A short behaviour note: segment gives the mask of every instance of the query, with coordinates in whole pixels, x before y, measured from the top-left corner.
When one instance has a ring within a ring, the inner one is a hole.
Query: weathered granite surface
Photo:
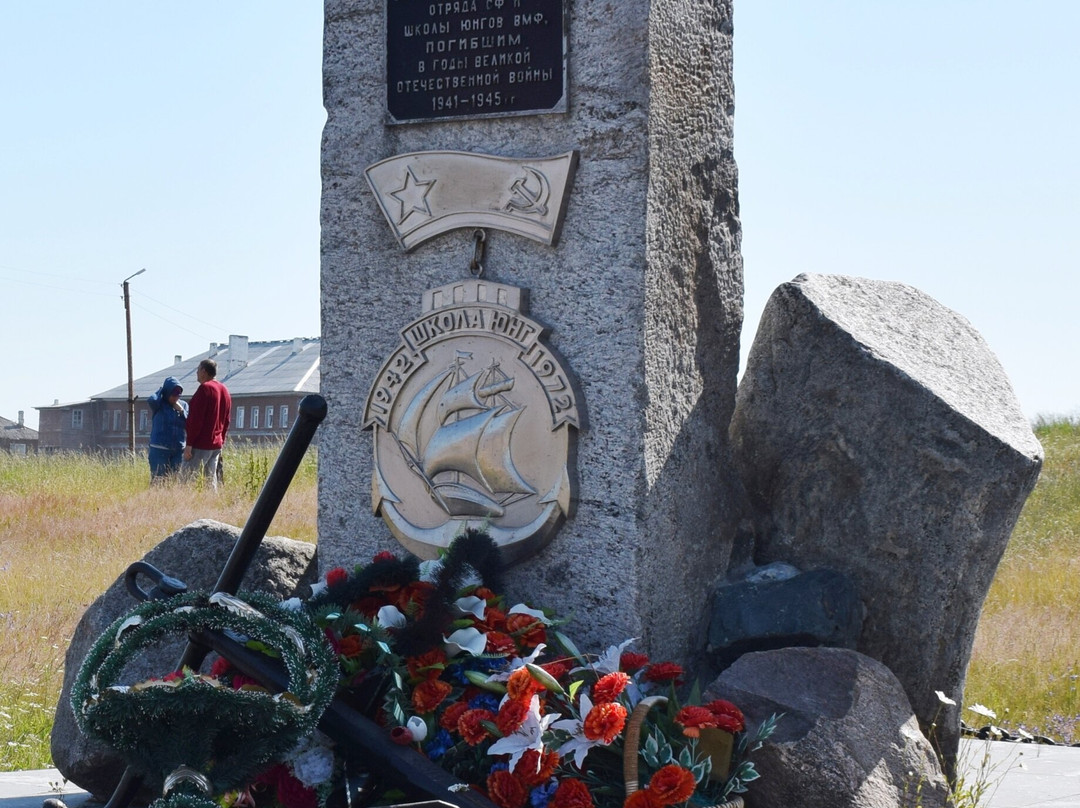
[[[63,687],[57,706],[51,740],[51,753],[54,764],[64,777],[102,800],[107,800],[125,767],[123,760],[106,746],[83,735],[76,724],[70,705],[70,692],[83,661],[102,632],[115,620],[138,604],[126,590],[122,576],[85,611],[77,626],[66,655]],[[208,591],[212,589],[240,533],[238,528],[205,518],[187,525],[165,539],[146,554],[142,559],[165,573],[186,583],[189,591]],[[278,537],[265,537],[241,583],[241,591],[258,590],[283,599],[296,595],[308,597],[310,584],[316,581],[316,547],[311,544]],[[160,677],[173,670],[183,651],[183,642],[178,640],[150,648],[129,665],[125,680],[134,682],[153,676]],[[140,578],[140,585],[146,588],[150,583]],[[147,794],[148,799],[161,795]]]
[[[762,778],[751,783],[747,804],[765,806],[798,806],[802,808],[895,808],[902,805],[945,806],[947,794],[946,781],[930,743],[923,736],[899,680],[883,665],[852,650],[825,648],[792,648],[746,654],[706,688],[706,698],[726,698],[741,706],[751,728],[772,715],[782,715],[775,732],[764,747],[751,756]]]
[[[320,562],[324,567],[357,561],[397,544],[371,509],[372,444],[360,427],[363,403],[380,365],[398,341],[398,330],[419,314],[421,292],[466,277],[473,250],[471,229],[452,232],[402,253],[364,180],[364,167],[392,155],[437,148],[515,157],[549,156],[577,149],[581,158],[560,242],[551,248],[499,231],[489,231],[484,277],[530,289],[531,316],[553,329],[549,342],[577,376],[587,423],[578,440],[575,512],[544,552],[509,575],[512,596],[548,603],[557,591],[559,610],[580,616],[570,629],[585,647],[599,647],[634,636],[657,657],[682,658],[702,642],[706,586],[726,568],[737,510],[726,428],[734,403],[742,309],[742,270],[735,165],[732,153],[733,110],[731,1],[682,0],[653,4],[637,0],[612,6],[569,4],[569,112],[562,114],[389,126],[384,123],[385,90],[383,6],[359,0],[328,0],[325,5],[324,100],[328,116],[323,143],[322,248],[322,388],[330,413],[320,433]]]
[[[939,712],[938,689],[959,700],[982,604],[1019,513],[1039,474],[1043,453],[997,359],[970,323],[917,289],[897,283],[840,276],[802,275],[778,288],[767,304],[738,393],[731,431],[736,463],[756,512],[756,562],[787,561],[803,569],[831,567],[854,579],[868,611],[857,650],[886,664],[898,677],[925,729]],[[960,728],[955,720],[939,724],[936,739],[949,761],[956,752]]]

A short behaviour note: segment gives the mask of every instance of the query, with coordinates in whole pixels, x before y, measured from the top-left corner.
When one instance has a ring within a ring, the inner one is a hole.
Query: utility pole
[[[134,459],[135,447],[135,404],[132,351],[132,338],[130,304],[129,281],[133,278],[145,272],[144,268],[125,279],[122,283],[125,311],[127,352],[128,394],[128,446],[130,454]]]

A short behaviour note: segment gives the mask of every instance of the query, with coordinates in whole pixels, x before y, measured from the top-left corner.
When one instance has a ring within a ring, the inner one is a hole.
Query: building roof
[[[176,377],[188,398],[197,388],[196,370],[202,359],[213,358],[218,364],[217,380],[225,384],[232,396],[318,393],[320,385],[320,341],[319,337],[265,342],[252,341],[233,335],[228,344],[213,344],[207,352],[181,360],[170,366],[134,380],[134,392],[137,399],[144,399],[156,392],[168,376]],[[127,401],[128,389],[126,383],[94,395],[90,399]]]
[[[0,438],[12,441],[36,441],[40,438],[38,431],[2,417],[0,417]]]

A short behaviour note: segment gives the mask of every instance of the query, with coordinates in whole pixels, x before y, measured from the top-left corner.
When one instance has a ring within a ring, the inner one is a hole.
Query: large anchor
[[[357,710],[335,698],[324,713],[318,727],[368,772],[377,772],[384,783],[398,787],[412,799],[426,800],[430,805],[447,804],[461,808],[494,808],[494,804],[474,791],[455,788],[460,782],[441,767],[414,751],[390,742],[387,732]],[[300,403],[298,416],[212,591],[235,594],[327,410],[326,400],[318,395],[308,395]],[[244,673],[276,693],[287,689],[288,674],[272,659],[250,650],[218,631],[202,631],[190,637],[177,667],[198,669],[211,651],[221,654]],[[141,561],[128,566],[124,582],[132,596],[141,601],[168,597],[187,590],[185,583]],[[104,808],[128,808],[143,786],[142,776],[128,766]],[[346,782],[346,806],[363,805],[364,789],[354,782]],[[150,580],[149,590],[139,584],[143,578]]]

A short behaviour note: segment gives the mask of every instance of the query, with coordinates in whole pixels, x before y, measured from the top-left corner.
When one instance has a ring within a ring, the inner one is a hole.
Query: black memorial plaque
[[[391,124],[454,118],[472,118],[566,111],[565,37],[563,0],[387,0],[387,108]]]

